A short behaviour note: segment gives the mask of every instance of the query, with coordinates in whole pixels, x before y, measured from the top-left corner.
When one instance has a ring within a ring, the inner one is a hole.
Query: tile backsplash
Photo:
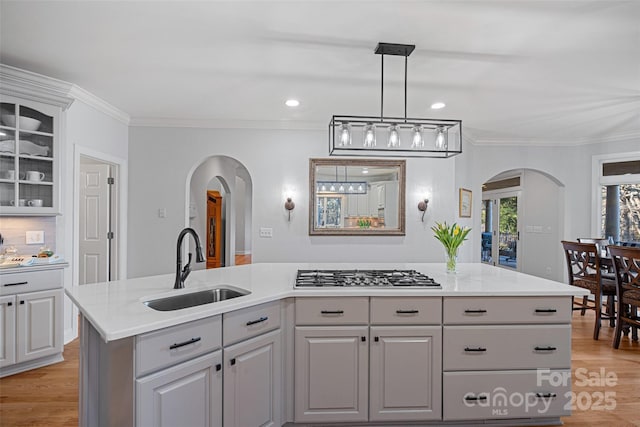
[[[0,233],[5,241],[0,247],[0,254],[4,254],[5,250],[8,246],[15,246],[19,255],[32,255],[37,254],[41,246],[47,246],[55,251],[56,249],[55,233],[56,227],[56,217],[0,217]],[[26,244],[26,231],[44,231],[44,244]]]

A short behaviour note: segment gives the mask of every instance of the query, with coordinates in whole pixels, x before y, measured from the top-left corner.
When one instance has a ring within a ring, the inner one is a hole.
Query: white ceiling
[[[578,144],[640,135],[640,1],[519,0],[415,1],[139,1],[0,1],[0,59],[3,63],[75,83],[131,115],[133,124],[182,124],[231,127],[326,128],[331,115],[377,115],[380,111],[380,57],[372,52],[378,42],[416,44],[416,51],[409,57],[408,86],[408,115],[413,117],[462,119],[464,132],[478,143]],[[402,57],[385,57],[385,115],[403,115],[403,65]],[[297,110],[284,106],[287,97],[301,100]],[[447,108],[435,112],[428,107],[435,101],[445,101]]]

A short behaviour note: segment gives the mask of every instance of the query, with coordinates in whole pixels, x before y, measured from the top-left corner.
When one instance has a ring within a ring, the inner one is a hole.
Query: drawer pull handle
[[[217,370],[215,371],[220,371],[222,369],[222,365],[220,364],[216,364],[215,369]]]
[[[264,316],[256,320],[246,322],[246,326],[249,326],[267,321],[268,320],[268,316]]]
[[[230,361],[230,365],[232,366],[236,364],[236,358],[232,358]]]
[[[467,314],[480,314],[487,313],[487,310],[483,309],[466,309],[464,312]]]
[[[557,350],[557,348],[552,346],[542,347],[537,346],[533,349],[536,351],[553,351]]]
[[[482,395],[480,396],[466,396],[463,398],[467,401],[474,401],[483,400],[481,401],[487,400],[487,396]]]
[[[419,310],[396,310],[396,313],[399,314],[418,314],[419,312]]]
[[[556,393],[536,393],[536,397],[541,398],[554,398],[557,396]]]
[[[484,352],[488,350],[485,348],[480,347],[476,348],[471,348],[467,347],[463,350],[466,352]]]
[[[28,281],[22,281],[24,282],[7,283],[2,286],[8,287],[10,286],[27,285],[28,283]]]
[[[535,309],[535,313],[555,313],[558,311],[555,309]]]
[[[344,314],[344,311],[342,310],[323,310],[322,309],[321,314],[326,315],[339,315]]]
[[[172,350],[178,348],[195,343],[201,341],[201,337],[197,337],[181,343],[176,343],[172,345],[169,347],[171,351]]]

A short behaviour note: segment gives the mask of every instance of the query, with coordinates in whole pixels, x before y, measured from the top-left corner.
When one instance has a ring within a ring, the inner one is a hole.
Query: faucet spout
[[[184,283],[191,271],[192,253],[189,253],[189,258],[187,264],[182,268],[181,249],[183,240],[186,235],[189,234],[194,238],[196,246],[196,262],[204,262],[205,260],[202,251],[200,240],[194,229],[190,228],[185,228],[180,233],[177,240],[176,273],[174,289],[180,289],[184,288]]]

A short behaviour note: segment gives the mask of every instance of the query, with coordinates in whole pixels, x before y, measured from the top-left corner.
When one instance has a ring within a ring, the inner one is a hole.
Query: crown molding
[[[3,64],[0,64],[0,93],[57,106],[67,110],[76,99],[129,126],[130,116],[127,114],[98,97],[74,84],[25,70]]]
[[[128,114],[82,88],[74,84],[72,84],[68,94],[75,99],[82,102],[128,126],[131,120],[130,116]]]
[[[229,119],[225,120],[217,119],[197,119],[175,118],[151,118],[131,117],[130,126],[137,127],[158,127],[181,128],[229,129],[281,130],[327,130],[327,123],[308,121],[270,120],[247,120]]]
[[[0,93],[34,101],[58,106],[65,110],[73,103],[74,98],[68,95],[73,84],[52,78],[39,74],[13,67],[4,64],[0,64]]]
[[[556,146],[578,146],[602,143],[607,143],[618,142],[636,139],[640,140],[640,131],[629,132],[599,137],[579,138],[557,139],[551,139],[543,140],[531,138],[477,138],[473,140],[473,144],[479,146]]]

